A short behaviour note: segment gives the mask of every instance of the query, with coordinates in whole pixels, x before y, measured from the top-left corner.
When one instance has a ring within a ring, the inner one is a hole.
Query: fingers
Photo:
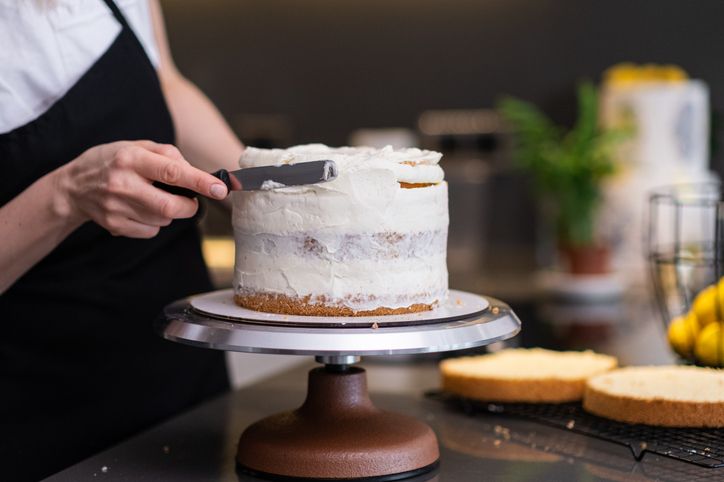
[[[149,184],[144,184],[137,187],[137,197],[133,200],[138,213],[149,213],[150,216],[155,216],[161,219],[178,219],[189,218],[195,215],[198,209],[198,200],[171,194],[165,191],[156,188]]]
[[[161,144],[151,141],[137,141],[140,146],[145,148],[154,153],[173,159],[181,161],[187,162],[177,147],[171,144]]]
[[[191,166],[174,146],[153,143],[149,141],[138,141],[133,147],[123,147],[116,157],[128,157],[127,161],[133,165],[134,170],[147,179],[190,189],[202,195],[216,199],[224,199],[228,193],[226,185],[218,179],[210,174]]]
[[[104,205],[106,216],[118,216],[131,219],[138,222],[152,226],[164,227],[169,225],[173,221],[174,217],[165,216],[161,214],[159,209],[155,209],[135,199],[131,200],[115,200],[107,201]],[[184,213],[183,217],[191,217]]]
[[[141,223],[154,226],[164,226],[169,224],[172,219],[192,217],[198,211],[198,200],[175,195],[151,186],[151,180],[159,176],[165,176],[166,181],[182,179],[181,173],[188,169],[194,170],[184,159],[174,146],[157,144],[150,141],[120,142],[109,163],[105,181],[105,193],[100,204],[106,217],[113,216],[133,219]],[[172,170],[163,171],[164,166],[173,166]],[[149,150],[165,153],[163,155]],[[166,156],[173,156],[177,159],[172,159]]]
[[[114,236],[122,236],[136,238],[148,239],[157,235],[161,227],[149,225],[123,216],[108,217],[107,223],[103,226]]]
[[[107,145],[116,150],[123,148],[134,147],[139,147],[170,158],[180,160],[185,160],[179,149],[175,146],[171,144],[165,144],[159,143],[149,140],[137,140],[133,141],[118,141]]]
[[[192,217],[198,210],[198,200],[170,194],[151,185],[153,180],[162,179],[169,183],[193,189],[205,195],[210,194],[213,184],[221,184],[225,195],[225,186],[215,178],[190,166],[176,147],[147,141],[121,141],[93,147],[72,162],[75,188],[71,194],[77,209],[85,216],[105,228],[114,235],[138,238],[149,238],[155,236],[161,227],[169,225],[173,219]]]
[[[198,200],[171,195],[159,190],[139,180],[140,190],[138,197],[131,199],[121,197],[109,196],[104,202],[102,207],[103,211],[99,215],[97,221],[111,233],[115,236],[123,236],[135,238],[150,238],[157,235],[161,227],[168,226],[175,218],[187,218],[193,216],[198,208]]]
[[[132,218],[144,223],[159,226],[165,226],[173,219],[192,217],[198,211],[198,201],[187,197],[174,195],[154,187],[144,178],[136,174],[123,176],[123,181],[116,181],[109,184],[107,193],[102,203],[102,208],[106,213],[119,215]]]

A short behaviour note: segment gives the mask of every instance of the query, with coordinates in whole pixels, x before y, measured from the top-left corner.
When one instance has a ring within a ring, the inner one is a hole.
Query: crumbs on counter
[[[496,425],[494,428],[494,433],[503,437],[503,439],[508,440],[511,438],[510,431],[507,427],[499,426],[501,425]]]

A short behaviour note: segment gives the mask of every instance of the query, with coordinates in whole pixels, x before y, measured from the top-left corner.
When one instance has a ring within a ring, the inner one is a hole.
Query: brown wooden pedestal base
[[[265,476],[325,479],[361,479],[375,477],[386,480],[398,480],[403,477],[417,475],[436,466],[439,456],[438,442],[430,426],[410,417],[377,409],[368,397],[365,371],[357,367],[345,367],[338,370],[328,366],[310,370],[307,397],[303,405],[296,410],[271,416],[249,426],[242,435],[238,447],[237,461],[241,468]]]

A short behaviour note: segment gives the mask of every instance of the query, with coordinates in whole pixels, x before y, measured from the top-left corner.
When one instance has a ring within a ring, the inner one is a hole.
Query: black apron
[[[0,480],[34,480],[55,472],[228,388],[223,352],[188,347],[162,340],[153,330],[153,320],[167,303],[188,295],[213,289],[200,252],[200,240],[195,220],[175,220],[150,241],[115,237],[91,221],[78,229],[0,296]],[[40,177],[75,158],[92,146],[115,141],[148,139],[162,143],[174,143],[174,127],[154,68],[127,22],[112,0],[104,0],[123,29],[110,47],[60,100],[38,119],[0,136],[0,205],[4,205]]]

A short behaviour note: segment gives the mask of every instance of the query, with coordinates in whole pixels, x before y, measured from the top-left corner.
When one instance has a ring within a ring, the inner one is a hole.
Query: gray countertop
[[[707,469],[647,453],[641,462],[636,462],[627,448],[567,431],[523,420],[493,415],[468,416],[445,407],[438,402],[424,398],[423,392],[438,385],[437,365],[431,360],[402,363],[373,361],[361,365],[367,369],[372,398],[379,407],[415,416],[431,425],[439,438],[441,449],[441,463],[437,472],[415,480],[466,482],[471,481],[639,481],[724,480],[724,469]],[[247,425],[269,414],[293,408],[302,403],[306,389],[306,371],[315,365],[310,362],[307,366],[295,369],[250,387],[222,396],[46,479],[50,482],[115,481],[235,481],[258,480],[236,473],[234,459],[238,436]]]

